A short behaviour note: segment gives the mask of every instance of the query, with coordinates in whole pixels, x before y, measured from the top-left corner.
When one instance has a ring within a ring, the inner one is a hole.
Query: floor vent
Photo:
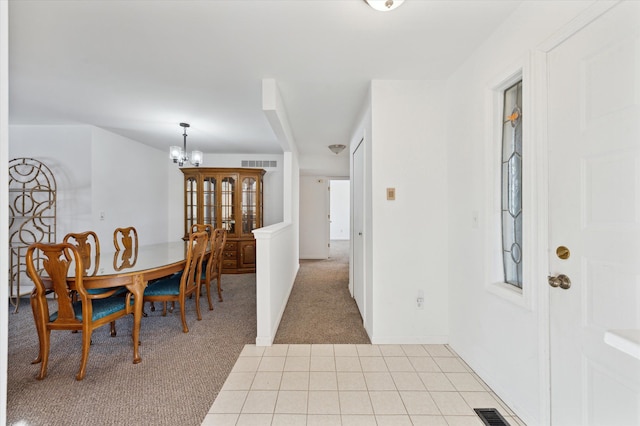
[[[261,160],[242,160],[241,162],[241,166],[244,167],[251,167],[272,168],[276,168],[277,166],[277,161],[269,160],[259,161]]]
[[[495,408],[476,408],[474,410],[486,426],[510,426],[508,422],[504,418]]]

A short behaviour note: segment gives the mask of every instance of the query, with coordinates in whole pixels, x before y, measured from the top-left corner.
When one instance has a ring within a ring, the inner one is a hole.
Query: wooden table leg
[[[139,346],[140,328],[143,311],[143,299],[144,291],[148,283],[144,280],[142,275],[135,275],[133,278],[132,283],[126,286],[129,291],[133,294],[134,300],[134,322],[132,336],[133,340],[134,354],[133,364],[141,363],[141,358],[139,354]]]

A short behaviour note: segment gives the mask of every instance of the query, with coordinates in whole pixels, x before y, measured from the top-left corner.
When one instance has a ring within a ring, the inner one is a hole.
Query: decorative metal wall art
[[[30,244],[37,242],[52,243],[56,241],[56,201],[57,187],[55,178],[49,168],[43,163],[32,158],[16,158],[9,161],[9,240],[10,262],[9,278],[10,288],[10,301],[15,307],[15,313],[19,308],[19,298],[31,292],[33,286],[26,272],[25,254]],[[42,270],[42,259],[37,259],[38,264]]]

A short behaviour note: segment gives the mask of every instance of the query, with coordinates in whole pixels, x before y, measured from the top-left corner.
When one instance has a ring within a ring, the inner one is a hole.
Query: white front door
[[[632,1],[618,4],[568,38],[548,54],[549,96],[548,101],[549,171],[549,275],[556,278],[550,291],[551,418],[553,425],[601,425],[605,426],[640,425],[640,360],[634,354],[634,336],[640,333],[640,2]],[[605,336],[619,337],[624,351],[606,343]],[[560,274],[569,278],[570,284]]]

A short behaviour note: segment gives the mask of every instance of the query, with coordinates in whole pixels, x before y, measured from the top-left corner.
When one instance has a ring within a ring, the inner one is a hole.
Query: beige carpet
[[[255,274],[223,276],[225,302],[215,302],[213,312],[205,306],[202,311],[203,321],[196,321],[194,300],[188,301],[186,310],[189,333],[182,333],[179,309],[163,318],[159,311],[148,312],[149,317],[143,319],[141,330],[141,364],[132,364],[131,330],[132,322],[131,316],[117,321],[118,335],[114,338],[109,337],[109,326],[104,327],[93,333],[86,378],[79,382],[75,380],[80,361],[81,334],[64,331],[52,332],[48,377],[41,381],[34,379],[40,367],[29,362],[37,356],[38,344],[29,303],[23,303],[17,314],[9,314],[8,383],[7,424],[14,425],[200,425],[246,343],[255,343],[256,329]]]
[[[40,367],[29,362],[37,356],[38,342],[28,301],[24,301],[18,313],[9,315],[7,423],[11,425],[200,425],[236,361],[245,344],[255,343],[256,326],[255,274],[223,275],[224,303],[215,302],[214,311],[208,311],[204,302],[203,321],[196,321],[193,299],[187,302],[187,320],[191,332],[183,334],[178,310],[164,318],[159,311],[149,312],[149,317],[143,318],[140,349],[143,363],[133,365],[130,340],[132,321],[130,317],[117,321],[118,337],[109,338],[109,327],[104,327],[93,334],[86,377],[81,383],[74,380],[80,361],[81,335],[64,331],[52,333],[48,377],[41,381],[34,379]],[[332,247],[332,259],[322,261],[303,261],[276,339],[278,343],[369,343],[357,308],[348,292],[348,242],[339,242]]]
[[[302,260],[298,274],[282,319],[275,337],[274,343],[305,344],[314,343],[337,344],[368,344],[370,341],[364,329],[358,308],[348,289],[349,279],[349,241],[331,241],[330,259],[326,260]]]

